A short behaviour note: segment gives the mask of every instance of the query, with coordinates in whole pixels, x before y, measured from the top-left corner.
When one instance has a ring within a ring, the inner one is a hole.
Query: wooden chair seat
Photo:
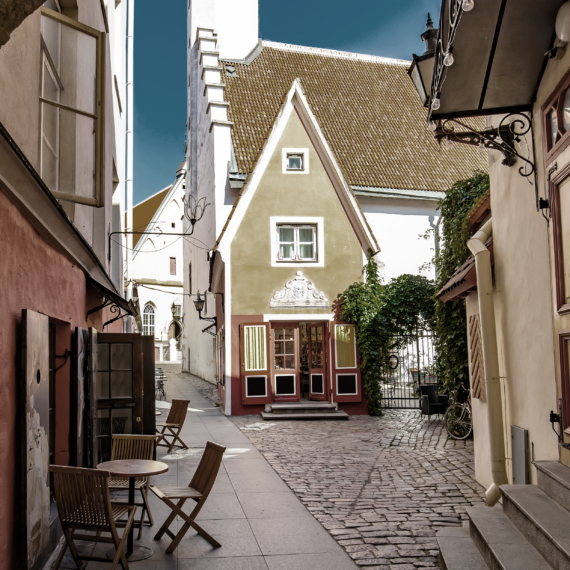
[[[61,550],[52,569],[58,570],[68,547],[77,567],[82,567],[83,562],[91,560],[110,563],[115,570],[120,563],[124,570],[128,570],[129,566],[123,551],[131,527],[135,518],[136,506],[111,503],[108,482],[110,475],[108,471],[49,465],[53,475],[54,493],[61,525],[67,544]],[[75,543],[76,539],[114,544],[117,553],[112,561],[103,557],[80,554]],[[117,534],[117,521],[124,516],[128,517],[122,537]],[[101,536],[101,533],[109,533],[110,537]]]
[[[160,489],[155,486],[150,486],[150,490],[166,504],[172,511],[154,538],[158,541],[165,533],[173,540],[166,550],[166,553],[172,553],[190,528],[192,527],[214,547],[221,547],[220,543],[211,536],[194,521],[205,503],[215,482],[223,456],[226,448],[212,442],[208,441],[197,469],[188,487],[165,487]],[[168,528],[175,520],[178,515],[184,522],[176,535]],[[182,508],[188,499],[193,499],[197,504],[189,515],[185,513]]]
[[[187,449],[189,448],[180,437],[180,433],[185,421],[190,400],[183,400],[173,399],[166,422],[157,422],[156,427],[157,440],[156,445],[161,446],[168,447],[169,454],[175,446]]]
[[[114,434],[112,437],[112,443],[111,460],[139,459],[152,460],[153,458],[156,440],[156,436],[148,435],[130,435]],[[136,505],[141,507],[141,514],[140,519],[134,522],[139,526],[138,540],[140,540],[145,522],[145,514],[148,519],[148,524],[153,526],[153,519],[148,502],[148,492],[150,481],[150,477],[136,477],[135,482],[135,488],[140,491],[142,499],[142,503],[136,503]],[[114,490],[128,490],[129,486],[129,478],[118,476],[112,476],[109,481],[109,487]],[[126,520],[116,520],[119,526],[125,524]]]

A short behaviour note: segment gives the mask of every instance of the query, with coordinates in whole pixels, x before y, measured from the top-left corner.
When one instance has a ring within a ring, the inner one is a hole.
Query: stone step
[[[537,477],[538,487],[567,510],[570,511],[570,468],[556,461],[537,461],[534,464],[537,469]]]
[[[439,558],[440,567],[444,570],[489,570],[470,535],[469,527],[448,527],[438,532],[436,535],[440,551]]]
[[[329,413],[321,412],[289,413],[284,413],[262,412],[261,415],[264,420],[346,420],[350,417],[343,411],[338,411]]]
[[[555,570],[570,570],[570,513],[542,490],[533,485],[504,485],[500,487],[503,495],[503,508],[505,513],[526,538]]]
[[[291,403],[275,403],[270,405],[271,411],[281,413],[302,413],[306,411],[309,412],[327,412],[336,411],[337,407],[333,404],[326,402],[305,402],[299,403],[293,402]]]
[[[473,507],[468,509],[470,535],[488,567],[492,569],[511,570],[552,570],[551,567],[538,551],[534,548],[506,515],[500,505],[493,507]]]

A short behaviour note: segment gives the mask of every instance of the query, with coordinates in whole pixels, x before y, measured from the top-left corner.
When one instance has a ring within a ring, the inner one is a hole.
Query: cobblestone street
[[[438,566],[435,533],[441,527],[462,525],[467,507],[482,503],[484,490],[474,479],[472,441],[458,442],[448,439],[441,420],[422,418],[416,410],[388,410],[383,418],[351,417],[349,421],[303,421],[262,422],[258,416],[232,417],[233,422],[241,429],[306,506],[358,565],[368,570],[395,568],[403,570]]]

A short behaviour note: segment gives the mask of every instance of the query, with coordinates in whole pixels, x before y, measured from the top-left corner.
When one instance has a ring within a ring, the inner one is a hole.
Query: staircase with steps
[[[274,403],[267,406],[265,411],[260,414],[264,420],[345,420],[350,417],[343,411],[338,410],[335,404],[324,402],[293,402],[291,403]]]
[[[437,537],[440,549],[440,565],[445,570],[570,570],[570,468],[554,461],[535,462],[538,485],[502,485],[503,504],[490,508],[482,506],[468,509],[469,527],[449,528],[438,532]]]

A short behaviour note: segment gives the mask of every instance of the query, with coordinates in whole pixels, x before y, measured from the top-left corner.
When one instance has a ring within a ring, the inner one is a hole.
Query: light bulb
[[[432,107],[432,110],[437,111],[440,107],[440,100],[437,96],[435,99],[433,99],[431,107]]]
[[[433,132],[435,132],[436,131],[438,126],[436,122],[434,121],[430,121],[428,125],[428,128]]]
[[[446,142],[446,146],[449,148],[453,146],[453,141],[448,137],[446,137],[445,142]]]
[[[445,66],[449,67],[454,63],[454,59],[453,54],[450,47],[450,49],[447,52],[444,58],[444,60],[443,62]]]
[[[463,11],[467,12],[471,11],[474,7],[474,0],[463,0],[462,5]]]
[[[479,141],[478,146],[479,149],[483,150],[487,149],[486,148],[483,138],[482,137]]]

